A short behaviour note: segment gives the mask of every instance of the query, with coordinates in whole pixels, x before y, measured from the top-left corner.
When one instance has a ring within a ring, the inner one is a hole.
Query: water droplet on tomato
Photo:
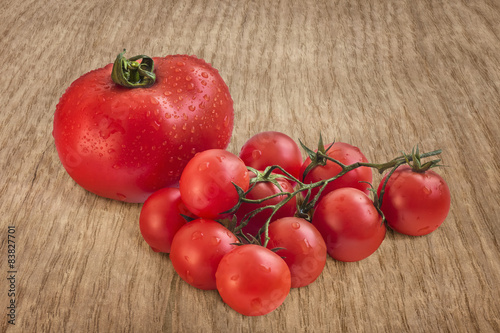
[[[271,271],[271,268],[268,266],[264,264],[260,264],[259,267],[261,270],[262,271],[268,273],[272,272]]]
[[[202,109],[206,108],[205,107],[205,103],[203,102],[202,102],[199,104],[199,108]]]
[[[187,125],[185,122],[182,127],[183,130],[186,130],[187,129]]]
[[[252,158],[255,160],[259,159],[261,157],[262,153],[260,150],[253,150],[252,153]]]
[[[209,97],[206,93],[203,97],[206,101],[210,101],[210,95]]]
[[[161,124],[156,120],[154,120],[151,125],[152,125],[155,130],[158,131],[160,128]]]
[[[184,149],[183,148],[183,145],[181,145],[177,148],[180,150]]]
[[[311,247],[311,246],[308,240],[304,238],[300,244],[302,250],[304,254],[308,253],[310,251]]]
[[[206,86],[207,84],[208,83],[204,80],[202,80],[201,83],[203,86]]]
[[[214,245],[219,245],[221,243],[221,239],[219,237],[213,236],[211,240],[213,246]]]
[[[189,270],[187,270],[186,273],[186,282],[189,282],[187,283],[192,284],[194,281],[194,279]]]
[[[172,93],[171,91],[165,91],[164,94],[165,96],[169,96],[173,94]]]
[[[237,281],[239,278],[240,277],[239,274],[238,274],[231,276],[230,280],[231,279],[233,281]]]
[[[251,301],[251,307],[259,310],[262,308],[262,302],[260,298],[256,298]]]
[[[119,193],[116,193],[117,196],[119,200],[126,200],[127,197],[123,194]]]
[[[203,238],[204,237],[203,233],[199,231],[194,231],[196,232],[193,232],[191,239],[194,240],[199,240]]]
[[[196,109],[197,108],[193,105],[191,105],[187,108],[191,111],[195,111]]]
[[[300,223],[296,222],[293,222],[291,225],[292,228],[295,229],[299,229],[300,227]]]
[[[424,194],[426,195],[430,195],[432,192],[432,190],[425,186],[422,188]]]
[[[198,167],[198,171],[203,171],[209,168],[210,164],[209,162],[203,162],[205,163],[200,163]]]
[[[208,74],[206,72],[202,72],[201,75],[202,77],[207,78],[208,78]]]

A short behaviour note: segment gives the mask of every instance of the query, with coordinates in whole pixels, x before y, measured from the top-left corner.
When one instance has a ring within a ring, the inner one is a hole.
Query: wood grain
[[[500,118],[500,2],[493,0],[409,1],[225,1],[203,0],[173,1],[28,1],[2,2],[0,21],[3,67],[0,101],[0,196],[2,276],[7,274],[7,225],[16,226],[17,266],[17,314],[15,327],[7,323],[8,287],[4,276],[0,285],[1,332],[271,332],[500,332],[499,162]],[[111,62],[124,47],[131,54],[158,56],[177,53],[194,54],[212,63],[226,80],[235,103],[235,127],[229,150],[236,153],[250,136],[263,130],[278,130],[313,147],[319,135],[357,145],[371,161],[385,161],[418,145],[425,151],[441,148],[444,167],[438,170],[451,186],[452,208],[447,220],[436,232],[424,237],[412,238],[389,232],[378,252],[359,263],[342,263],[329,259],[322,275],[310,286],[292,291],[281,308],[264,317],[243,317],[226,306],[215,291],[198,291],[177,278],[167,255],[154,254],[142,239],[137,225],[141,206],[102,199],[84,191],[67,176],[58,159],[51,134],[54,107],[67,86],[83,73]]]

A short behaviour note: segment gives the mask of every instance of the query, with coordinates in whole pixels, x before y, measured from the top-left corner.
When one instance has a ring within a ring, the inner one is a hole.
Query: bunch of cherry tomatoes
[[[277,132],[262,132],[249,139],[242,148],[238,156],[223,149],[210,149],[196,154],[183,170],[178,187],[168,187],[153,193],[144,203],[140,216],[140,230],[145,240],[154,251],[168,253],[175,270],[184,281],[197,288],[207,290],[217,289],[224,302],[239,313],[250,316],[264,315],[274,310],[283,303],[291,289],[305,286],[315,281],[325,266],[328,254],[332,259],[349,262],[362,260],[374,253],[384,240],[387,226],[400,233],[417,236],[431,233],[446,219],[450,206],[450,193],[446,182],[432,169],[440,160],[423,163],[422,158],[437,155],[440,151],[422,154],[417,150],[408,155],[403,155],[383,164],[370,163],[358,148],[347,143],[337,142],[324,145],[321,138],[317,150],[313,151],[301,144],[309,156],[304,161],[299,145],[287,135]],[[375,191],[372,187],[372,168],[382,173],[389,170]]]

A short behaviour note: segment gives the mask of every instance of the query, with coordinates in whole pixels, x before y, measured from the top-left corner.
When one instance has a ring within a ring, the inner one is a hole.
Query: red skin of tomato
[[[228,88],[216,69],[201,59],[192,56],[174,55],[161,58],[154,58],[156,81],[152,87],[130,89],[115,84],[111,78],[112,64],[92,71],[75,80],[62,96],[56,108],[54,118],[53,135],[60,160],[68,173],[78,184],[89,191],[101,196],[128,202],[143,202],[154,192],[162,188],[177,184],[183,168],[196,153],[211,148],[226,148],[231,137],[233,125],[233,104]]]
[[[239,313],[248,316],[258,316],[267,314],[275,310],[278,306],[282,304],[289,293],[291,286],[291,280],[290,271],[287,265],[283,259],[268,249],[259,245],[249,244],[245,244],[237,247],[223,257],[219,264],[216,274],[216,281],[217,289],[223,300],[226,304]]]
[[[368,194],[369,192],[369,185],[361,182],[372,183],[372,172],[370,167],[358,167],[335,180],[329,183],[322,192],[320,199],[333,190],[346,187],[356,188]],[[349,144],[341,142],[335,142],[332,147],[328,150],[327,155],[332,158],[339,161],[345,165],[349,165],[358,162],[369,162],[358,148]],[[303,180],[305,184],[314,183],[323,180],[332,178],[341,172],[342,168],[336,163],[328,160],[324,166],[319,165],[309,171],[309,172]],[[301,178],[304,172],[311,162],[309,156],[302,165],[300,172]],[[311,199],[318,193],[319,187],[311,190]],[[331,145],[326,145],[325,149],[329,147]]]
[[[280,248],[284,248],[275,252],[287,263],[291,273],[291,287],[296,288],[308,285],[316,280],[323,270],[326,263],[327,253],[327,249],[325,241],[319,231],[310,223],[303,219],[295,217],[286,217],[275,221],[269,225],[268,234],[270,239],[267,245],[267,249]],[[264,243],[265,238],[263,233],[260,240]]]
[[[284,133],[273,131],[265,131],[257,134],[250,138],[242,147],[239,155],[246,165],[258,170],[264,170],[267,166],[276,165],[280,166],[297,179],[299,179],[299,173],[303,160],[300,149],[296,142]],[[274,173],[282,174],[281,170],[275,169]]]
[[[225,150],[219,149],[212,149],[199,153],[193,157],[186,166],[182,173],[179,186],[182,200],[188,209],[197,216],[209,219],[218,219],[226,216],[225,212],[229,210],[236,205],[239,199],[238,193],[232,183],[236,184],[244,191],[248,190],[249,186],[249,174],[242,160],[237,156]]]
[[[139,220],[140,230],[144,239],[151,247],[156,252],[170,253],[172,240],[175,234],[186,222],[185,218],[180,215],[182,214],[192,218],[196,217],[185,207],[181,199],[179,188],[165,188],[155,192],[147,199],[142,207]]]
[[[432,170],[428,170],[424,172],[414,172],[411,167],[407,165],[403,165],[396,170],[389,179],[383,196],[381,209],[384,214],[388,224],[393,230],[406,235],[417,236],[425,235],[430,233],[437,229],[444,221],[449,213],[450,205],[450,192],[448,186],[441,176]],[[378,187],[378,196],[387,177],[385,176]]]
[[[234,243],[238,243],[238,239],[226,228],[216,221],[203,219],[197,219],[186,224],[178,230],[173,240],[170,255],[171,262],[175,270],[182,279],[189,284],[199,289],[208,290],[216,289],[215,273],[220,262],[223,256],[235,248]]]
[[[354,188],[342,188],[331,192],[324,197],[317,205],[313,215],[312,222],[324,238],[327,248],[328,254],[333,258],[340,261],[349,262],[359,261],[366,258],[372,254],[378,249],[385,237],[386,229],[381,217],[370,198],[363,192]]]
[[[258,200],[282,192],[278,187],[270,182],[258,182],[255,185],[246,196],[247,199]],[[272,213],[272,209],[266,209],[252,217],[248,222],[248,223],[242,230],[245,234],[249,233],[254,236],[257,236],[258,232],[266,222]],[[287,197],[284,195],[269,199],[259,204],[251,203],[242,203],[236,213],[238,222],[242,221],[245,215],[257,209],[265,206],[277,204]],[[294,197],[287,202],[275,213],[271,219],[271,222],[283,217],[293,216],[297,210],[296,203],[296,197]],[[293,187],[285,178],[278,178],[277,181],[280,185],[283,192],[293,192]],[[252,173],[250,174],[254,176],[256,176]]]

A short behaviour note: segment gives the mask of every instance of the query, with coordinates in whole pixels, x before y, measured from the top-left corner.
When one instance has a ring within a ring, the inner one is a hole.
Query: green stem
[[[331,178],[308,184],[302,182],[277,165],[267,167],[262,173],[252,168],[247,168],[252,172],[256,173],[256,177],[252,179],[252,184],[261,181],[275,181],[276,175],[272,175],[272,171],[278,169],[282,171],[284,175],[277,176],[297,183],[296,189],[292,192],[281,192],[262,199],[252,200],[245,197],[252,187],[247,192],[239,191],[240,197],[238,204],[230,211],[236,210],[240,206],[242,202],[253,203],[261,203],[265,201],[276,197],[285,195],[287,197],[276,204],[259,208],[247,214],[238,226],[234,229],[235,234],[239,234],[246,238],[242,231],[253,216],[266,209],[271,209],[273,210],[263,227],[259,230],[259,234],[264,233],[264,241],[262,245],[266,247],[269,241],[268,228],[272,218],[279,209],[299,193],[307,192],[306,199],[303,203],[298,212],[300,216],[307,216],[307,213],[315,206],[323,191],[329,183],[344,175],[348,172],[360,167],[368,167],[376,169],[381,174],[385,171],[392,168],[383,185],[378,202],[380,206],[387,181],[394,171],[403,164],[417,160],[420,165],[420,159],[441,154],[441,150],[437,150],[422,154],[403,155],[385,163],[379,163],[357,162],[349,165],[345,165],[339,161],[332,158],[324,154],[324,158],[338,164],[342,169],[337,175]],[[320,187],[318,192],[310,202],[309,200],[312,188]],[[438,160],[435,160],[427,163],[436,166]],[[266,180],[269,176],[270,180]]]
[[[146,88],[151,86],[155,83],[156,77],[154,73],[154,62],[152,58],[142,55],[135,56],[128,59],[124,57],[126,50],[123,50],[117,57],[114,63],[111,76],[113,81],[118,85],[129,88]],[[140,58],[142,62],[137,62]]]

